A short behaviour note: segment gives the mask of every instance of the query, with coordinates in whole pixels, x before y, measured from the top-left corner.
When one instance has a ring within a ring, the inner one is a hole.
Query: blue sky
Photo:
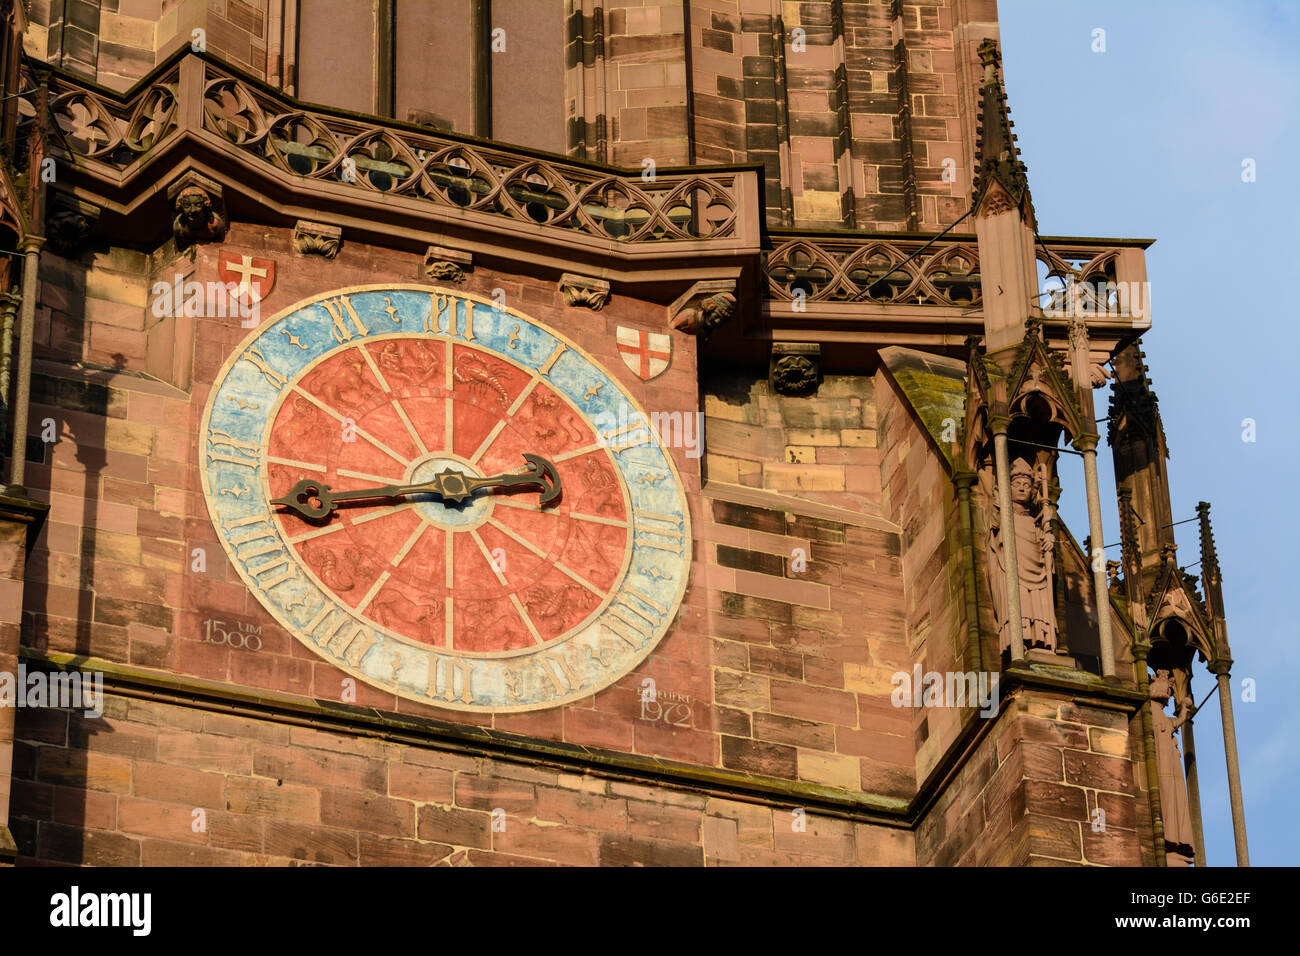
[[[1300,43],[1300,3],[1169,2],[1000,0],[999,15],[1008,96],[1042,234],[1157,238],[1147,255],[1154,325],[1143,341],[1167,433],[1174,521],[1194,516],[1197,501],[1209,500],[1224,581],[1236,720],[1252,865],[1297,865],[1300,858],[1295,796],[1300,785],[1300,618],[1287,608],[1288,595],[1300,593],[1296,555],[1300,539],[1300,506],[1294,499],[1300,467],[1300,402],[1297,398],[1300,334],[1295,295],[1300,278],[1295,246],[1300,219],[1300,71],[1293,52]],[[1235,863],[1218,701],[1212,697],[1195,721],[1208,864],[1224,866]],[[1086,530],[1081,468],[1062,463],[1062,514],[1072,528]],[[1102,470],[1106,543],[1119,540],[1109,454],[1102,454]],[[1200,560],[1195,524],[1177,528],[1180,564]],[[1198,702],[1212,690],[1214,678],[1199,664],[1192,683]],[[1256,182],[1242,182],[1242,161],[1255,159]],[[1242,701],[1244,677],[1256,681],[1256,701]],[[1243,441],[1243,419],[1256,421],[1256,442]],[[1092,52],[1096,28],[1105,30],[1105,52]],[[1098,390],[1098,415],[1104,415],[1106,397]]]

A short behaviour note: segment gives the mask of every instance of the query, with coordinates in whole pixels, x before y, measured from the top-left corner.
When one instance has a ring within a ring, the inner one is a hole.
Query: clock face
[[[340,290],[300,303],[257,328],[231,355],[213,387],[202,423],[202,485],[218,535],[244,581],[281,625],[316,653],[369,684],[425,704],[474,711],[517,711],[551,707],[592,694],[631,670],[649,653],[671,624],[685,588],[690,560],[690,523],[677,470],[642,410],[609,374],[572,342],[518,312],[460,292],[423,286],[382,286]]]

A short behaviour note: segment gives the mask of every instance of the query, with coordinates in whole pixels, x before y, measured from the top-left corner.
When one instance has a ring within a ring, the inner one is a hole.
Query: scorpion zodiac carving
[[[454,365],[453,374],[456,381],[467,385],[471,392],[483,397],[494,395],[503,408],[509,408],[510,397],[506,388],[487,361],[473,353],[463,352],[458,356]]]

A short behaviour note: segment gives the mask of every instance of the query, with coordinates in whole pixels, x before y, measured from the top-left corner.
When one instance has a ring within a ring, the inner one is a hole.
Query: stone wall
[[[177,49],[193,43],[195,29],[201,29],[206,50],[261,78],[267,77],[268,9],[281,0],[73,0],[32,0],[29,9],[29,27],[24,41],[27,53],[70,73],[122,92]]]
[[[77,261],[45,256],[31,430],[37,436],[51,422],[55,438],[29,466],[30,486],[53,507],[29,561],[24,644],[34,650],[74,653],[244,686],[338,700],[344,676],[280,629],[243,585],[217,541],[198,483],[198,427],[211,380],[245,332],[237,318],[159,319],[147,304],[150,284],[171,272],[196,281],[215,280],[218,249],[271,257],[278,263],[277,285],[261,305],[266,316],[323,290],[364,283],[421,281],[421,258],[348,241],[334,262],[293,252],[289,230],[239,224],[225,243],[178,255],[169,244],[153,256],[122,250],[91,253]],[[855,791],[910,798],[916,786],[912,715],[889,704],[889,675],[912,661],[904,636],[904,583],[899,526],[882,516],[871,379],[830,379],[815,399],[747,398],[740,417],[785,416],[766,428],[773,460],[749,459],[793,494],[766,492],[718,481],[717,491],[700,492],[700,460],[673,449],[690,501],[696,537],[693,578],[675,625],[645,664],[610,688],[563,709],[494,717],[460,714],[453,718],[528,735]],[[630,374],[615,353],[613,329],[620,324],[659,331],[665,324],[664,308],[615,294],[602,312],[566,307],[554,283],[475,268],[463,288],[487,296],[501,288],[509,304],[553,325],[585,347],[653,412],[697,409],[694,339],[676,332],[671,369],[647,385]],[[661,692],[689,701],[690,720],[679,724],[643,719],[639,683],[649,676]],[[213,621],[261,629],[260,649],[220,647],[204,639]],[[361,685],[357,702],[392,712],[440,713]],[[801,474],[839,474],[842,491],[803,490]],[[739,423],[709,416],[705,440],[730,449],[720,430]],[[745,438],[748,453],[769,453]],[[204,570],[195,570],[196,548],[203,554]]]
[[[1019,688],[989,732],[982,738],[917,829],[917,862],[923,865],[1092,865],[1133,866],[1152,865],[1146,797],[1138,782],[1144,779],[1139,729],[1123,709],[1112,709],[1039,689]]]
[[[919,663],[922,673],[974,672],[987,671],[992,665],[966,659],[964,648],[967,624],[963,600],[963,574],[967,573],[961,543],[955,491],[938,448],[888,373],[883,371],[876,376],[882,451],[881,469],[885,507],[890,517],[900,525],[905,652],[900,669],[910,671]],[[911,731],[916,743],[916,771],[918,780],[924,779],[956,738],[969,711],[955,707],[915,709]]]
[[[418,747],[139,699],[108,696],[103,718],[88,721],[79,711],[24,711],[14,764],[14,830],[20,861],[101,865],[390,865],[911,865],[914,861],[912,832],[807,812],[798,830],[790,809],[466,754]]]
[[[672,449],[688,497],[695,536],[691,582],[674,625],[644,663],[608,689],[562,708],[498,716],[443,712],[359,685],[356,704],[379,710],[761,779],[767,798],[739,798],[723,784],[666,786],[489,757],[447,754],[430,745],[378,744],[364,732],[318,736],[288,721],[237,719],[179,705],[114,701],[107,721],[21,710],[14,805],[24,856],[67,861],[76,852],[106,862],[483,862],[483,853],[553,862],[611,862],[642,855],[663,862],[912,862],[905,810],[969,730],[970,708],[898,707],[891,701],[893,674],[923,671],[977,670],[964,660],[964,608],[955,498],[939,449],[889,373],[829,376],[809,397],[772,394],[765,379],[737,370],[706,375],[701,400],[695,338],[671,332],[674,360],[664,374],[646,384],[622,365],[614,346],[614,327],[667,328],[664,307],[618,293],[601,311],[566,306],[555,281],[501,271],[482,262],[468,273],[463,289],[506,303],[558,328],[618,377],[649,412],[705,410],[706,459]],[[31,429],[31,494],[51,505],[26,567],[22,644],[36,653],[68,653],[215,683],[230,690],[339,701],[345,676],[279,628],[228,563],[213,530],[198,480],[198,427],[213,377],[247,332],[236,318],[159,318],[150,305],[152,282],[179,276],[216,281],[218,252],[270,257],[277,265],[275,289],[261,302],[264,316],[332,288],[387,282],[424,282],[421,256],[345,240],[335,260],[296,253],[290,229],[237,223],[224,241],[179,254],[170,242],[152,254],[111,248],[72,260],[43,256]],[[1039,780],[1030,750],[1004,753],[980,780],[1003,726],[1059,725],[1060,784],[1107,808],[1116,830],[1132,834],[1132,781],[1115,712],[1086,709],[1064,698],[1052,719],[1031,709],[1019,724],[1005,717],[929,816],[923,862],[972,859],[962,843],[974,798],[1005,763],[1019,780]],[[825,818],[810,809],[805,830],[792,829],[790,815],[805,795],[829,792],[891,808],[894,827],[867,823],[861,808]],[[640,703],[641,681],[652,678],[659,696],[684,705],[675,721],[648,719]],[[1121,860],[1128,835],[1107,843],[1073,826],[1089,862]],[[260,629],[258,647],[216,644],[204,638],[212,624]],[[210,808],[214,827],[201,839],[186,836],[191,809]],[[996,810],[983,805],[969,838],[983,848]],[[1035,826],[1064,845],[1058,818],[1035,809]],[[498,805],[515,821],[505,835],[484,828]],[[313,769],[339,751],[338,772]]]
[[[675,0],[649,0],[601,6],[589,0],[552,1],[545,15],[566,18],[565,53],[554,44],[555,74],[564,73],[564,114],[554,116],[554,131],[544,135],[509,102],[500,104],[514,118],[503,127],[531,130],[529,145],[566,143],[572,154],[637,170],[649,159],[658,165],[763,163],[765,170],[765,201],[771,225],[892,230],[909,228],[938,229],[962,215],[970,194],[979,67],[974,51],[981,38],[998,35],[994,0],[906,0],[896,20],[891,4],[849,0],[717,0],[689,5],[689,38],[685,8]],[[373,42],[343,48],[320,20],[324,5],[298,11],[306,26],[278,0],[34,0],[25,44],[29,55],[114,89],[124,90],[201,31],[205,50],[256,76],[293,90],[297,68],[310,71],[316,100],[347,109],[373,110]],[[436,88],[437,115],[464,133],[472,124],[453,87],[414,66],[402,79]],[[339,85],[329,70],[350,57],[357,83]],[[410,119],[410,104],[430,105],[404,86],[397,118]],[[520,89],[519,80],[500,64],[502,88]],[[299,51],[298,28],[317,38]]]
[[[709,480],[768,490],[808,501],[830,504],[869,516],[883,517],[874,381],[868,376],[827,375],[813,396],[783,396],[772,391],[765,377],[712,371],[704,384],[707,439],[705,470]]]

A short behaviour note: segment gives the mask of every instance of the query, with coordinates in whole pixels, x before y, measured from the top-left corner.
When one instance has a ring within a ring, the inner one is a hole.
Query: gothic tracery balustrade
[[[468,144],[450,138],[295,108],[208,64],[204,96],[204,127],[217,132],[234,145],[285,170],[312,179],[344,182],[377,192],[418,197],[445,205],[631,242],[720,238],[733,235],[736,219],[735,172],[676,173],[661,171],[649,179],[612,173],[486,144]]]
[[[935,244],[911,262],[907,260],[927,243],[925,239],[837,238],[782,236],[775,239],[775,248],[767,255],[766,268],[769,296],[775,300],[793,301],[801,296],[805,302],[864,302],[977,307],[980,301],[978,254],[974,240]]]
[[[124,96],[57,72],[50,75],[51,154],[114,186],[125,182],[161,148],[181,134],[209,136],[286,174],[390,196],[409,197],[442,206],[630,244],[736,238],[740,235],[741,180],[753,171],[728,169],[660,170],[651,177],[479,141],[467,141],[439,132],[306,107],[192,53],[171,61]],[[941,307],[975,313],[981,305],[978,249],[972,235],[953,235],[929,245],[925,237],[884,235],[830,236],[775,229],[764,263],[767,297],[775,303],[797,301],[835,306],[854,303]],[[1036,250],[1045,284],[1044,306],[1054,303],[1052,289],[1070,276],[1087,283],[1115,282],[1127,252],[1104,240],[1048,240]],[[35,95],[23,96],[24,124],[30,128]],[[35,78],[27,74],[22,88],[32,91]]]
[[[51,76],[50,109],[55,129],[51,145],[56,155],[89,171],[121,174],[182,128],[185,117],[200,116],[201,127],[241,151],[290,174],[393,196],[406,196],[448,206],[629,243],[730,238],[737,234],[737,181],[750,172],[725,170],[658,171],[652,176],[622,173],[481,142],[465,142],[450,136],[306,108],[268,92],[208,61],[201,62],[201,91],[185,81],[185,59],[178,60],[156,80],[136,88],[127,99],[57,73]],[[28,120],[34,113],[32,95],[25,104]],[[199,111],[189,102],[196,96],[203,100]]]

